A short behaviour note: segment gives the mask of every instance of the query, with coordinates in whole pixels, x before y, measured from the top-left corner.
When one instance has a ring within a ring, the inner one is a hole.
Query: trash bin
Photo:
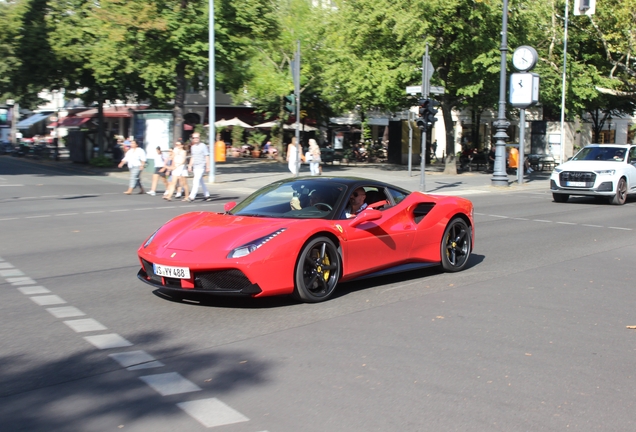
[[[214,158],[215,162],[225,162],[226,160],[226,145],[224,141],[220,140],[219,140],[215,142],[214,153]]]

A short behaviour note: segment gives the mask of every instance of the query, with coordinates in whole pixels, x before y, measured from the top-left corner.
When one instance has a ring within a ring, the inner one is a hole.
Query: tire
[[[443,269],[448,272],[457,272],[462,270],[466,265],[470,256],[472,243],[471,229],[462,218],[457,217],[452,219],[445,229],[441,244],[441,261]]]
[[[331,297],[336,287],[341,274],[341,260],[337,249],[334,243],[329,239],[325,237],[317,237],[309,241],[303,248],[298,258],[295,273],[295,284],[294,297],[301,301],[309,303],[315,303],[327,300]]]
[[[567,194],[561,194],[553,193],[553,200],[556,202],[561,203],[565,203],[568,201],[569,197],[569,195]]]
[[[625,178],[620,178],[618,182],[616,190],[616,195],[610,200],[611,204],[616,205],[621,205],[625,204],[627,197],[627,184]]]

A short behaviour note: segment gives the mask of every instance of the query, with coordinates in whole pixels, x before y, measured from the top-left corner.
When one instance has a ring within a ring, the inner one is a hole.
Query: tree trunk
[[[446,150],[444,174],[451,175],[456,175],[457,171],[455,149],[455,143],[454,130],[451,112],[446,104],[442,104],[441,107],[445,124],[446,140]]]
[[[104,102],[101,90],[98,90],[98,126],[97,141],[96,139],[98,150],[98,156],[104,156],[104,142],[103,138],[104,132],[104,123],[103,106],[103,102]]]
[[[175,102],[173,111],[174,117],[173,142],[176,142],[178,139],[183,138],[183,112],[185,103],[186,89],[186,63],[182,61],[176,65],[176,79]],[[209,137],[210,141],[215,137]],[[212,106],[210,109],[214,109]]]

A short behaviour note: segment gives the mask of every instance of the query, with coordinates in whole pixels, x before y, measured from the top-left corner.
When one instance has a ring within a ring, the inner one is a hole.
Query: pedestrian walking
[[[205,200],[210,200],[210,194],[205,184],[204,175],[209,172],[210,162],[210,158],[208,148],[206,144],[200,141],[200,135],[196,131],[191,137],[192,144],[190,148],[190,161],[188,167],[188,171],[193,173],[193,183],[191,193],[182,201],[190,202],[194,201],[200,185],[203,191]]]
[[[187,158],[187,154],[181,141],[177,141],[175,144],[170,162],[171,181],[166,195],[165,193],[163,198],[169,201],[172,201],[172,196],[178,183],[183,189],[184,195],[187,196],[189,190],[187,180],[188,173],[186,164]],[[174,198],[178,198],[181,196],[179,192]]]
[[[296,139],[297,138],[293,137],[291,142],[287,148],[287,154],[286,159],[288,163],[288,167],[290,171],[293,175],[297,175],[299,172],[300,164],[299,155],[296,143]]]
[[[124,157],[121,161],[118,166],[120,169],[126,163],[130,172],[129,189],[123,193],[130,195],[137,186],[140,190],[139,194],[145,193],[144,189],[141,183],[141,172],[142,172],[146,162],[146,154],[144,150],[138,146],[136,141],[132,140],[130,143],[130,148],[126,153]]]
[[[312,159],[309,159],[310,171],[312,176],[320,175],[321,152],[319,147],[315,139],[309,139],[309,153]]]
[[[156,194],[156,188],[160,177],[162,179],[166,189],[167,190],[169,186],[166,176],[166,171],[165,162],[163,154],[161,147],[157,146],[156,148],[156,152],[152,158],[154,162],[154,171],[152,179],[151,191],[146,192],[150,195],[155,196]]]

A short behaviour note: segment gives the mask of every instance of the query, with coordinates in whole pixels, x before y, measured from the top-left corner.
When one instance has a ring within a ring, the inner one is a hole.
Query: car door
[[[629,188],[629,193],[636,193],[636,146],[632,146],[629,150],[626,169],[626,174],[628,182]]]
[[[378,219],[357,224],[356,218],[340,221],[346,241],[342,243],[344,262],[344,274],[360,274],[370,270],[386,268],[403,262],[408,258],[414,235],[415,225],[413,221],[399,205],[394,205],[395,201],[382,187],[381,191],[388,204],[378,209],[381,215]]]

